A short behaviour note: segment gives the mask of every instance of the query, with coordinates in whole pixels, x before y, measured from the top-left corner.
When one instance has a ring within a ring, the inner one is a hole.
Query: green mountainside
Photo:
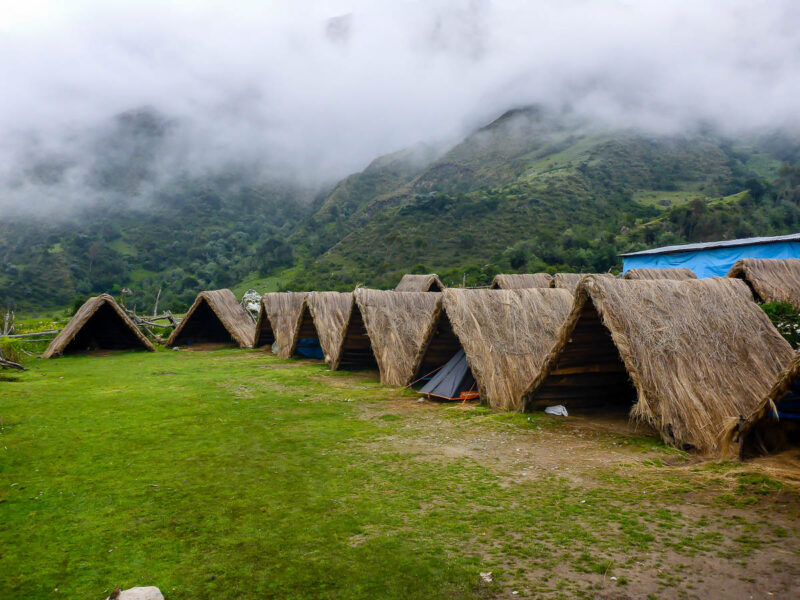
[[[392,287],[404,272],[437,271],[447,284],[485,285],[496,272],[555,271],[605,271],[619,268],[618,252],[674,243],[797,232],[800,226],[800,142],[782,135],[729,139],[706,127],[679,135],[656,135],[627,130],[599,130],[569,115],[552,115],[530,107],[509,112],[448,150],[422,145],[374,160],[365,170],[344,179],[311,202],[308,192],[289,186],[247,184],[242,176],[174,182],[144,207],[134,208],[117,200],[77,213],[72,220],[52,223],[12,220],[0,221],[0,304],[27,312],[62,307],[96,292],[132,290],[125,303],[149,308],[161,288],[161,307],[184,310],[199,290],[227,286],[241,292],[247,286],[265,289],[350,289],[359,283],[376,287]],[[136,156],[149,156],[139,145]]]
[[[496,272],[547,271],[604,271],[619,267],[618,252],[657,245],[798,231],[800,220],[797,169],[783,164],[797,158],[797,146],[779,137],[731,141],[709,131],[683,135],[656,136],[627,131],[603,132],[567,118],[553,118],[533,109],[513,110],[472,135],[433,162],[394,180],[377,164],[337,186],[317,212],[290,238],[302,265],[288,285],[295,288],[325,287],[346,289],[359,282],[390,287],[405,270],[438,272],[448,283],[487,284]],[[362,178],[373,184],[368,193],[363,193]]]
[[[21,221],[0,223],[0,306],[11,306],[27,312],[64,307],[103,290],[118,295],[125,289],[134,292],[125,296],[126,305],[152,309],[158,290],[162,290],[160,307],[180,311],[190,305],[199,290],[232,286],[254,271],[271,269],[274,256],[291,258],[291,249],[281,242],[308,210],[294,189],[250,187],[237,181],[186,182],[162,193],[152,206],[133,208],[123,205],[109,205],[83,210],[72,220],[56,223]]]

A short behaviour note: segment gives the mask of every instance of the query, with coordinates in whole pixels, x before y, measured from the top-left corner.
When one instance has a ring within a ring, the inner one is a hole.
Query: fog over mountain
[[[534,104],[571,111],[602,126],[639,128],[661,132],[678,131],[702,122],[730,133],[797,129],[800,92],[800,6],[796,1],[672,0],[651,3],[618,0],[470,1],[333,0],[328,2],[124,2],[40,0],[2,3],[0,46],[0,214],[62,215],[96,201],[148,202],[173,181],[234,173],[247,180],[298,184],[310,196],[381,155],[423,142],[452,142],[509,108]]]

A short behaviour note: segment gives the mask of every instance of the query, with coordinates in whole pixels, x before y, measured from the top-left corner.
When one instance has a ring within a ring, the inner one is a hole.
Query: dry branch
[[[6,335],[1,337],[6,337],[12,339],[20,339],[51,334],[52,335],[56,335],[62,330],[58,329],[51,329],[42,331],[23,334]]]

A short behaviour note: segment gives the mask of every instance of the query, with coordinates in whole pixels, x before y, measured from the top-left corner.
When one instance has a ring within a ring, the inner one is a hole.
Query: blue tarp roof
[[[700,278],[725,276],[737,260],[744,258],[784,259],[795,258],[800,259],[800,233],[781,236],[749,238],[743,239],[666,247],[620,255],[623,259],[623,272],[638,268],[662,269],[667,268],[689,268]]]
[[[767,237],[759,237],[745,238],[733,240],[708,242],[668,246],[635,252],[621,254],[622,257],[637,256],[686,252],[716,248],[766,244],[785,241],[800,241],[800,233],[786,235]]]

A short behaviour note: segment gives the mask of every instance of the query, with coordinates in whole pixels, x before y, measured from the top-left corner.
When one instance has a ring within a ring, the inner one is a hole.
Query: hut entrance
[[[748,457],[779,452],[792,448],[800,448],[800,379],[795,379],[786,395],[774,404],[778,412],[773,411],[761,419],[746,438],[742,452],[743,456]]]
[[[184,324],[178,336],[172,341],[173,345],[183,344],[188,345],[203,343],[217,343],[232,344],[234,340],[221,321],[204,298],[189,317],[184,317],[189,320]]]
[[[125,349],[138,349],[142,347],[142,342],[111,306],[105,301],[80,329],[64,349],[63,354],[82,352],[87,350],[104,349],[120,350]]]
[[[527,404],[528,409],[542,409],[551,405],[565,405],[570,413],[601,414],[626,417],[637,400],[636,391],[630,380],[626,369],[608,329],[604,326],[590,298],[585,304],[568,342],[559,356],[558,362]]]
[[[345,370],[368,369],[378,369],[378,365],[374,355],[370,339],[360,310],[357,303],[354,302],[347,326],[337,368]]]
[[[324,353],[321,346],[317,330],[310,312],[308,306],[304,306],[297,338],[297,344],[295,348],[294,354],[309,358],[320,359],[324,358]]]
[[[269,318],[266,312],[265,308],[262,303],[255,339],[254,347],[273,346],[276,340],[274,332]]]
[[[477,385],[461,344],[446,313],[442,311],[421,361],[414,382],[420,389],[420,393],[432,398],[447,400],[478,399]]]

